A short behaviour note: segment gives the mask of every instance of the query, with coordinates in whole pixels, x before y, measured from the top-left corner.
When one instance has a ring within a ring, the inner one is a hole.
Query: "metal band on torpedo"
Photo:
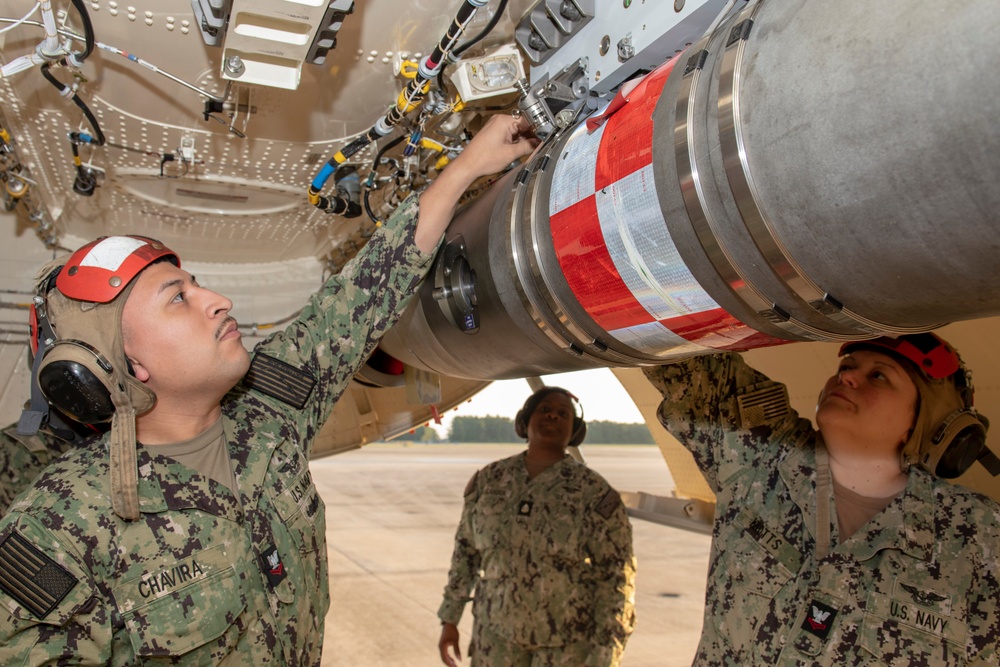
[[[572,349],[574,342],[563,329],[554,322],[543,316],[541,306],[542,298],[536,291],[534,282],[527,280],[530,272],[525,265],[527,261],[523,256],[526,252],[522,234],[522,226],[513,223],[521,212],[531,216],[531,207],[524,204],[530,189],[528,183],[533,177],[534,172],[533,167],[542,154],[541,150],[529,160],[522,168],[516,179],[516,186],[512,197],[508,198],[505,213],[505,238],[509,260],[509,270],[519,278],[513,281],[519,299],[539,330],[561,349]]]
[[[748,232],[771,268],[779,278],[804,304],[836,325],[858,332],[858,336],[877,336],[889,331],[900,333],[913,333],[925,331],[926,327],[910,328],[894,327],[867,319],[845,307],[838,299],[819,287],[801,268],[775,233],[774,226],[760,207],[758,194],[749,166],[748,153],[744,139],[741,121],[741,73],[746,45],[754,19],[763,3],[757,3],[743,9],[735,19],[724,47],[718,87],[718,122],[723,161],[734,200]],[[839,331],[824,332],[824,337],[835,339],[850,338]]]
[[[525,253],[531,275],[536,285],[552,285],[543,274],[543,268],[547,263],[539,260],[539,255],[545,243],[552,244],[552,229],[542,230],[543,221],[550,222],[549,210],[551,178],[543,180],[542,176],[551,173],[545,168],[554,163],[547,155],[539,159],[532,172],[534,178],[532,190],[533,196],[530,219],[530,237]],[[590,358],[594,355],[607,361],[634,363],[637,358],[624,355],[609,347],[605,341],[601,341],[588,332],[570,316],[567,306],[552,289],[541,290],[542,297],[549,310],[560,324],[584,347],[583,356]],[[580,350],[578,346],[571,350],[574,354]],[[570,134],[566,132],[565,139],[569,138]]]
[[[706,48],[717,32],[703,37],[689,49],[691,55],[684,70],[676,103],[674,135],[678,180],[686,208],[697,236],[711,263],[739,299],[763,317],[795,338],[811,340],[829,340],[826,333],[794,318],[788,313],[777,309],[735,264],[728,250],[719,243],[718,225],[709,213],[694,151],[694,107],[692,103],[692,92],[698,90],[707,54]]]
[[[540,331],[563,350],[587,360],[602,363],[610,361],[634,362],[634,360],[611,351],[602,349],[603,356],[596,356],[586,351],[589,344],[584,341],[595,340],[585,332],[566,314],[565,309],[553,299],[538,269],[538,262],[533,251],[534,239],[525,236],[524,229],[527,225],[514,225],[515,217],[519,214],[530,223],[530,235],[535,237],[539,214],[545,212],[536,210],[541,206],[547,209],[547,198],[543,198],[539,192],[539,177],[549,159],[547,151],[540,151],[523,168],[516,181],[516,186],[513,196],[509,198],[505,214],[506,226],[505,235],[511,271],[520,279],[512,281],[522,304]]]

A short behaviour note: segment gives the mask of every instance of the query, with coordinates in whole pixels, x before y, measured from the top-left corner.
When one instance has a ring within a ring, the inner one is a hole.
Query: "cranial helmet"
[[[961,476],[978,458],[994,476],[1000,473],[1000,462],[985,445],[989,421],[973,408],[973,393],[972,376],[953,347],[937,335],[927,332],[846,343],[840,349],[841,356],[859,349],[868,349],[887,354],[898,360],[913,380],[918,392],[917,414],[911,433],[901,452],[901,468],[905,473],[911,465],[916,465],[939,477],[948,479]]]
[[[521,438],[528,438],[528,424],[530,418],[541,402],[544,397],[552,393],[560,393],[570,398],[574,406],[574,417],[571,436],[567,446],[577,447],[585,440],[587,430],[586,423],[583,417],[582,408],[577,397],[567,390],[559,387],[547,386],[535,391],[526,401],[515,417],[514,424],[516,435]]]
[[[82,247],[70,256],[57,259],[43,267],[36,280],[36,291],[30,315],[33,360],[31,406],[22,415],[18,430],[33,433],[49,416],[50,407],[82,424],[111,423],[111,454],[112,500],[116,513],[129,521],[138,518],[137,480],[135,450],[135,416],[151,409],[156,399],[155,394],[131,374],[122,339],[121,324],[124,305],[139,273],[154,262],[165,259],[179,266],[178,256],[158,241],[140,236],[115,236],[100,238]]]

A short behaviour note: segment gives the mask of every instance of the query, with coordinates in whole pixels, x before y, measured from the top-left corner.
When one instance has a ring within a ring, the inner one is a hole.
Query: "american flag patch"
[[[43,553],[26,539],[15,531],[7,535],[0,543],[0,589],[20,604],[38,619],[44,619],[69,592],[78,581],[63,567]]]
[[[621,504],[620,495],[613,489],[609,489],[595,508],[596,512],[605,519],[609,519],[612,514]]]
[[[244,385],[281,401],[298,409],[303,409],[316,383],[312,375],[308,372],[294,367],[278,359],[258,352],[254,357],[249,370],[243,379]]]

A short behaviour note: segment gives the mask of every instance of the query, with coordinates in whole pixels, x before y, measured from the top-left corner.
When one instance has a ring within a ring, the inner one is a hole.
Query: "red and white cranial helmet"
[[[181,262],[175,253],[158,241],[143,236],[113,236],[100,238],[80,248],[70,256],[56,280],[56,286],[63,295],[72,299],[97,303],[107,303],[115,299],[138,274],[152,263],[163,258],[168,258],[179,267]]]

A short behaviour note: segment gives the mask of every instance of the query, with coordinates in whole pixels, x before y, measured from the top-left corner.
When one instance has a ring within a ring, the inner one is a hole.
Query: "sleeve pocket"
[[[285,490],[274,498],[273,503],[282,521],[292,536],[300,553],[310,553],[316,551],[325,551],[326,546],[325,539],[326,522],[325,517],[325,506],[314,485],[308,467],[303,466],[303,471]]]

